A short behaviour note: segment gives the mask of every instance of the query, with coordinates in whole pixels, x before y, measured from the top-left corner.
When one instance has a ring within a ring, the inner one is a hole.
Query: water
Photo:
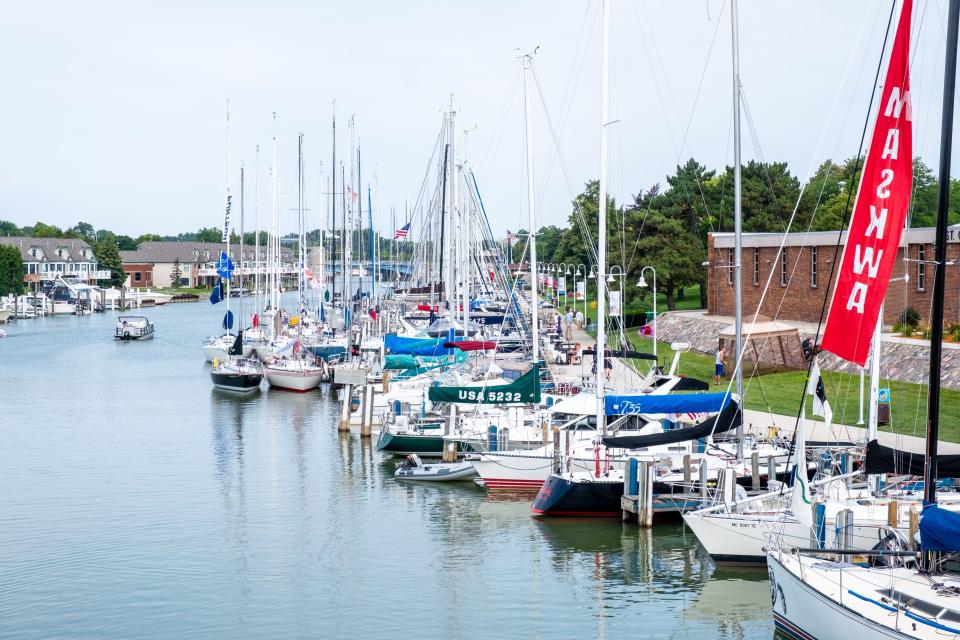
[[[328,389],[306,395],[266,391],[246,400],[214,393],[198,344],[217,327],[223,308],[203,302],[143,310],[158,326],[155,340],[144,343],[113,343],[114,314],[47,318],[7,326],[8,337],[0,342],[0,638],[251,638],[384,637],[398,633],[419,638],[771,638],[772,628],[765,571],[718,569],[681,525],[658,526],[653,533],[615,522],[531,518],[528,500],[489,498],[475,486],[408,486],[392,480],[393,463],[354,433],[344,437],[336,432],[337,404]]]

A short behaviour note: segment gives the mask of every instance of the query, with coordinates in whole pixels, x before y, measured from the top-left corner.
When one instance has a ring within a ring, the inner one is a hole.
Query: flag
[[[812,365],[806,392],[813,397],[813,414],[824,418],[827,428],[831,428],[833,414],[827,398],[817,359],[815,358]]]
[[[806,463],[804,425],[805,421],[805,407],[801,412],[801,417],[796,428],[793,475],[793,491],[791,499],[791,509],[802,525],[811,526],[813,522],[811,510],[812,501],[809,488]]]
[[[411,224],[409,222],[399,229],[395,231],[394,239],[406,239],[408,235],[410,228]]]
[[[895,262],[910,202],[913,174],[912,115],[909,67],[912,0],[904,0],[886,75],[883,82],[876,122],[864,166],[837,278],[821,346],[844,359],[863,366],[870,351],[871,342]]]
[[[225,244],[229,239],[230,215],[232,202],[232,197],[229,192],[229,187],[225,199],[225,212],[224,223],[222,231],[222,240]]]
[[[223,300],[223,296],[220,282],[218,282],[213,288],[210,295],[210,300],[211,304],[216,304]]]
[[[584,279],[576,283],[576,300],[580,301],[585,300],[586,290],[586,283]]]
[[[218,274],[221,278],[229,279],[231,276],[234,269],[234,265],[226,251],[221,250],[218,260],[215,267]]]
[[[319,289],[320,285],[318,281],[315,276],[314,272],[308,267],[304,267],[304,274],[305,278],[309,284],[312,289]]]

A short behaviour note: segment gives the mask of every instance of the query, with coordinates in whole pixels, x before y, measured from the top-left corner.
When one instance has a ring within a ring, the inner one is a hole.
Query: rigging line
[[[522,71],[515,69],[510,81],[507,95],[501,109],[489,143],[480,163],[477,166],[477,171],[482,172],[483,168],[492,155],[494,149],[499,147],[499,140],[506,126],[506,115],[513,103],[517,88],[517,78]]]
[[[714,31],[707,53],[698,83],[694,99],[680,145],[680,149],[676,149],[676,162],[679,167],[684,151],[687,146],[687,140],[691,129],[696,108],[702,93],[704,83],[713,49],[717,39],[722,20],[720,20],[726,7],[726,0],[723,0]],[[697,174],[696,181],[700,198],[711,224],[711,231],[715,231],[706,200],[702,182]],[[673,96],[668,77],[665,81],[676,113],[680,111]],[[651,39],[660,60],[660,67],[665,68],[655,38]],[[636,0],[634,0],[634,7],[638,22],[642,24]],[[685,186],[686,195],[692,206],[692,199]],[[647,43],[642,39],[645,48]]]
[[[785,232],[781,238],[777,255],[773,263],[757,307],[758,311],[762,308],[771,284],[774,272],[782,254],[783,249],[786,245],[787,235],[795,217],[805,190],[805,184],[798,197]],[[862,149],[869,123],[876,91],[877,83],[882,66],[883,57],[882,52],[878,62],[870,100],[870,104],[865,117],[858,153]],[[893,0],[883,43],[883,50],[885,50],[889,35],[890,27],[897,0]],[[818,155],[826,134],[826,127],[824,127],[814,153],[814,158]],[[796,418],[798,425],[800,422],[800,418],[804,404],[805,395],[802,394]],[[821,312],[820,322],[817,329],[818,338],[827,302],[825,298]],[[827,120],[827,125],[832,118],[839,95],[839,90]],[[739,356],[735,365],[734,373],[742,366],[743,352]],[[833,280],[833,271],[836,265],[836,255],[832,264],[832,268],[828,282]],[[747,330],[745,341],[751,340],[753,328]],[[809,380],[810,371],[814,361],[812,358],[808,366],[806,379]],[[733,383],[733,377],[727,387],[726,395],[730,395]],[[845,212],[849,211],[849,193]],[[838,237],[838,251],[840,238],[842,237],[842,232]],[[846,226],[846,213],[845,214],[844,226]],[[797,434],[794,430],[794,440]],[[845,71],[844,78],[847,76]],[[858,164],[860,156],[858,155]]]

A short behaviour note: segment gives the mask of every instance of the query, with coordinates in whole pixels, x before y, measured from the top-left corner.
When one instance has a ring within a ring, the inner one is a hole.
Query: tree
[[[202,228],[196,233],[196,241],[201,242],[209,242],[216,243],[222,241],[222,231],[214,227]]]
[[[18,248],[8,245],[0,245],[0,296],[5,296],[11,294],[16,295],[20,295],[24,293],[23,273],[23,263],[20,251]]]
[[[129,236],[125,235],[120,235],[116,237],[117,246],[119,250],[128,251],[137,250],[137,244],[135,240]]]
[[[31,235],[36,238],[55,237],[63,237],[64,233],[60,228],[53,225],[48,225],[38,221],[34,226]]]
[[[157,234],[145,233],[136,238],[135,241],[136,245],[140,246],[139,245],[144,242],[157,241],[163,241],[165,238]]]
[[[76,237],[88,240],[93,239],[95,232],[94,227],[90,224],[83,221],[79,222],[67,231],[73,233]]]
[[[112,238],[108,237],[100,240],[93,243],[93,249],[101,270],[109,270],[111,274],[111,278],[107,281],[108,286],[114,286],[118,287],[124,285],[126,278],[126,274],[123,269],[123,264],[116,241]]]
[[[22,230],[15,224],[9,221],[5,220],[0,220],[0,236],[17,236],[23,234]]]
[[[179,288],[182,275],[179,259],[175,258],[171,275],[171,286],[175,289]]]

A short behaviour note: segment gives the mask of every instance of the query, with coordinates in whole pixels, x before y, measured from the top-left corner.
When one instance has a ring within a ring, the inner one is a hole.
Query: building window
[[[780,268],[781,266],[780,276],[781,286],[785,287],[788,283],[787,264],[788,256],[788,252],[786,247],[782,247],[780,254]]]
[[[140,272],[134,272],[134,281],[139,283],[142,279],[142,273]]]
[[[759,247],[753,247],[753,282],[754,286],[759,285],[760,275],[760,252]]]
[[[727,276],[728,284],[732,286],[734,279],[734,249],[729,247],[728,252],[727,269]]]
[[[917,288],[920,292],[925,290],[925,284],[926,266],[925,262],[926,254],[926,248],[924,244],[920,244],[917,248]]]
[[[811,263],[810,267],[811,279],[811,288],[818,288],[818,266],[817,262],[818,254],[818,247],[814,246],[810,248],[810,257]]]

